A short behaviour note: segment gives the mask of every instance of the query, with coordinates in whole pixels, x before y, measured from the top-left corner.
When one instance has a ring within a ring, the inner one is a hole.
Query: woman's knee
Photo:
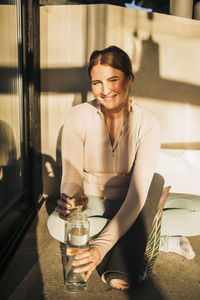
[[[61,242],[65,243],[65,229],[66,221],[60,218],[58,212],[54,211],[49,217],[47,221],[47,225],[50,235],[57,240]]]

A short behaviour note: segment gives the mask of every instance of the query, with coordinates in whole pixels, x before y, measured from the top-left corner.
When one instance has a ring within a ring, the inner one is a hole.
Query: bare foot
[[[125,281],[121,279],[113,279],[110,281],[110,285],[115,288],[118,289],[120,289],[125,290],[129,288],[129,286],[128,282]]]

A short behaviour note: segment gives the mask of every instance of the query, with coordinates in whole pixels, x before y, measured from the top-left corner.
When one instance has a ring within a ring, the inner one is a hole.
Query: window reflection
[[[22,88],[20,59],[19,46],[21,44],[20,7],[20,1],[2,1],[0,7],[0,29],[1,27],[0,36],[0,86],[0,207],[11,201],[14,196],[19,192],[22,187],[22,180],[21,176],[22,172],[22,156],[21,145],[23,144],[22,135],[23,122],[22,121]]]

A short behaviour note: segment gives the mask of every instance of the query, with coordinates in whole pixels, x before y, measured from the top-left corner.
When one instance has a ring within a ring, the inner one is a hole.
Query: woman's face
[[[92,91],[96,99],[103,105],[105,109],[113,112],[118,111],[126,106],[126,101],[130,85],[132,81],[131,75],[128,79],[123,72],[108,65],[98,64],[91,69],[91,83]]]

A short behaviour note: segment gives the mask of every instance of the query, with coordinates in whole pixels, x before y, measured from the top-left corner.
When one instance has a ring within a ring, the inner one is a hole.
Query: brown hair
[[[111,46],[102,50],[96,50],[91,54],[88,68],[88,72],[90,79],[91,77],[91,70],[95,65],[100,64],[98,63],[108,65],[123,72],[127,78],[128,77],[131,76],[134,81],[134,76],[132,68],[132,63],[129,57],[125,51],[116,46]]]

